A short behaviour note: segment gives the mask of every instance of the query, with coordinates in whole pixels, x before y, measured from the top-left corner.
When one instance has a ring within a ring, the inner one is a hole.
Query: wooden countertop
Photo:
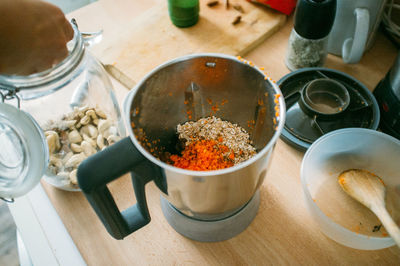
[[[300,169],[303,153],[296,150],[279,140],[274,151],[274,155],[269,171],[261,188],[261,204],[256,218],[244,232],[230,240],[216,243],[203,243],[190,240],[178,234],[169,226],[162,213],[159,200],[160,193],[153,183],[146,187],[147,198],[152,220],[150,224],[122,240],[115,240],[109,235],[82,194],[58,190],[43,182],[45,190],[86,262],[90,265],[167,265],[175,264],[222,265],[300,264],[315,265],[397,264],[400,260],[400,250],[396,247],[375,251],[363,251],[345,247],[328,238],[318,229],[318,225],[313,221],[306,208],[300,182]],[[92,31],[104,28],[104,39],[111,39],[121,34],[124,24],[162,0],[100,0],[95,3],[76,11],[68,16],[77,18],[81,31]],[[329,55],[325,66],[345,72],[359,80],[372,90],[389,69],[393,62],[397,53],[396,48],[379,32],[375,45],[364,56],[359,64],[345,65],[340,58]],[[245,58],[266,69],[270,77],[277,80],[289,72],[284,63],[284,59],[288,37],[293,25],[290,18],[285,26],[250,53]],[[129,178],[126,176],[111,183],[109,187],[119,207],[123,209],[135,202]],[[106,58],[107,51],[102,50],[102,43],[92,49],[100,60]],[[114,80],[118,98],[122,100],[128,91]]]

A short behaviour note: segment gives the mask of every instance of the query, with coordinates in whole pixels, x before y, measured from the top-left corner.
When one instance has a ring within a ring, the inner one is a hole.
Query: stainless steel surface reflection
[[[163,196],[175,207],[187,216],[202,220],[217,220],[225,218],[235,213],[252,198],[257,189],[261,186],[266,174],[268,162],[271,156],[272,148],[267,153],[253,163],[243,168],[223,174],[215,174],[211,172],[205,176],[200,176],[193,174],[178,173],[177,171],[165,170],[167,178],[168,194]]]
[[[126,99],[125,108],[127,124],[132,126],[129,130],[133,143],[146,158],[164,169],[166,178],[167,190],[164,196],[173,206],[186,215],[200,220],[217,220],[230,216],[236,212],[251,199],[264,180],[274,145],[283,127],[285,114],[284,100],[278,87],[264,76],[261,71],[233,57],[220,54],[195,54],[168,62],[151,71],[131,92]],[[191,171],[173,167],[160,160],[166,152],[177,153],[177,141],[176,126],[190,120],[194,121],[212,115],[242,126],[249,133],[258,153],[252,158],[233,167],[215,171]]]

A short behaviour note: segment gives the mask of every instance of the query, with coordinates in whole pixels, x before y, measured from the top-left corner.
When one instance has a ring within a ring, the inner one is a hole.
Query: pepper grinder
[[[288,68],[292,71],[302,68],[309,67],[320,67],[324,64],[327,54],[328,36],[332,28],[336,12],[336,0],[299,0],[296,8],[294,20],[294,27],[289,38],[288,48],[285,62]]]

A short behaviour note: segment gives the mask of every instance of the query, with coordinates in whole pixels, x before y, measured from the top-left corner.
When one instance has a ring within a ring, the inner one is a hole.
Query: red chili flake
[[[215,113],[220,110],[217,104],[216,105],[211,107],[211,108]]]
[[[192,113],[192,112],[193,111],[189,110],[185,112],[189,115],[193,114]]]
[[[211,140],[200,140],[187,145],[180,156],[176,155],[171,155],[170,159],[175,167],[191,170],[203,171],[223,169],[233,166],[233,162],[228,160],[224,158],[223,154],[229,151],[229,149],[227,146],[219,144],[215,141]],[[231,155],[228,156],[231,158]]]

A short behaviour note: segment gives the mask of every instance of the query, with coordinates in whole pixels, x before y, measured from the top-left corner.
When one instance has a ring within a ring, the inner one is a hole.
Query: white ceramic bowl
[[[365,234],[351,228],[349,223],[343,221],[357,216],[354,211],[366,211],[362,205],[356,202],[343,192],[337,182],[338,175],[343,171],[349,169],[365,169],[374,173],[381,177],[386,185],[388,190],[392,192],[396,201],[400,204],[400,141],[383,133],[369,129],[355,128],[348,128],[330,132],[313,143],[307,151],[303,159],[301,169],[301,181],[307,207],[312,216],[319,225],[322,232],[335,241],[346,246],[358,249],[371,250],[386,248],[395,245],[393,239],[378,232]],[[369,225],[366,231],[371,229],[370,224],[354,220],[354,229]],[[361,213],[362,217],[370,216]],[[371,212],[372,218],[377,219]]]

